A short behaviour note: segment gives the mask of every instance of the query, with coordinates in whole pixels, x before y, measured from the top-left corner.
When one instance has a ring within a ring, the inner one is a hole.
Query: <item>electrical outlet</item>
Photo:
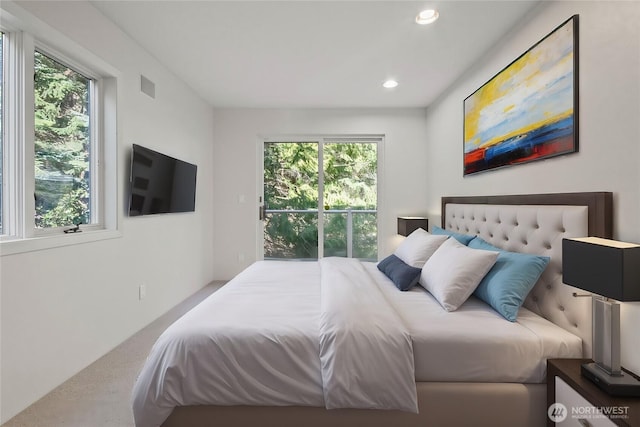
[[[139,300],[143,300],[146,296],[146,286],[144,283],[139,286]]]
[[[240,262],[244,262],[245,258],[245,254],[243,253],[239,253],[238,256],[238,261]]]

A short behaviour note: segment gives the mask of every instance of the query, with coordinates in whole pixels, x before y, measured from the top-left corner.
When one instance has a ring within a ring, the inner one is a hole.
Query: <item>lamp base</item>
[[[588,363],[581,366],[581,371],[582,375],[594,383],[608,394],[616,396],[636,397],[640,397],[640,380],[637,376],[623,368],[621,376],[612,376],[596,365],[596,363]]]

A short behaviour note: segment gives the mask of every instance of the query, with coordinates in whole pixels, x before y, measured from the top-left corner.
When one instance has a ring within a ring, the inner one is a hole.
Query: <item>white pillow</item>
[[[427,261],[438,248],[449,236],[443,235],[433,235],[419,227],[409,235],[399,246],[394,253],[399,258],[405,263],[413,267],[422,268]]]
[[[447,311],[454,311],[462,305],[474,291],[480,282],[496,262],[499,252],[475,249],[470,248],[460,243],[454,238],[450,238],[443,243],[429,259],[424,266],[421,273],[420,284],[430,292]]]

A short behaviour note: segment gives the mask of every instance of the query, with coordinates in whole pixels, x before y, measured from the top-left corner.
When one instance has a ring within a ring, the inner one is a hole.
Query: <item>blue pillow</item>
[[[443,229],[437,226],[433,226],[432,229],[431,234],[438,235],[446,235],[454,237],[457,240],[464,245],[468,245],[470,241],[476,237],[473,235],[469,235],[458,233],[448,230]]]
[[[509,321],[516,322],[518,312],[526,297],[537,281],[549,262],[549,257],[505,251],[490,244],[477,236],[467,245],[472,248],[494,251],[499,251],[497,261],[475,290],[474,295],[488,304]]]
[[[421,269],[410,266],[405,263],[399,258],[393,254],[379,262],[377,266],[379,270],[385,274],[388,278],[392,280],[396,287],[402,291],[407,291],[417,284],[421,273]]]

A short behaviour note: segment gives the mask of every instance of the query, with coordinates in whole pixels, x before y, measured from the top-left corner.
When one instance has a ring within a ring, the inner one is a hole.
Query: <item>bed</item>
[[[504,319],[483,302],[472,296],[455,312],[447,312],[421,287],[400,293],[372,263],[355,264],[347,260],[322,260],[317,263],[260,262],[250,267],[169,328],[157,342],[134,387],[133,403],[137,426],[308,426],[395,425],[410,426],[474,424],[540,426],[546,423],[546,359],[554,357],[589,357],[591,349],[590,300],[573,296],[573,289],[561,282],[561,238],[589,235],[610,238],[612,233],[612,196],[610,192],[509,196],[443,197],[442,202],[442,229],[479,236],[491,244],[507,251],[547,255],[551,260],[512,323]],[[380,389],[372,402],[366,390],[358,390],[361,382]],[[367,311],[357,311],[346,304],[351,300],[366,300]],[[335,343],[344,340],[342,324],[355,336],[339,348]],[[374,336],[362,336],[360,327],[374,325]],[[350,286],[334,285],[350,278]]]

